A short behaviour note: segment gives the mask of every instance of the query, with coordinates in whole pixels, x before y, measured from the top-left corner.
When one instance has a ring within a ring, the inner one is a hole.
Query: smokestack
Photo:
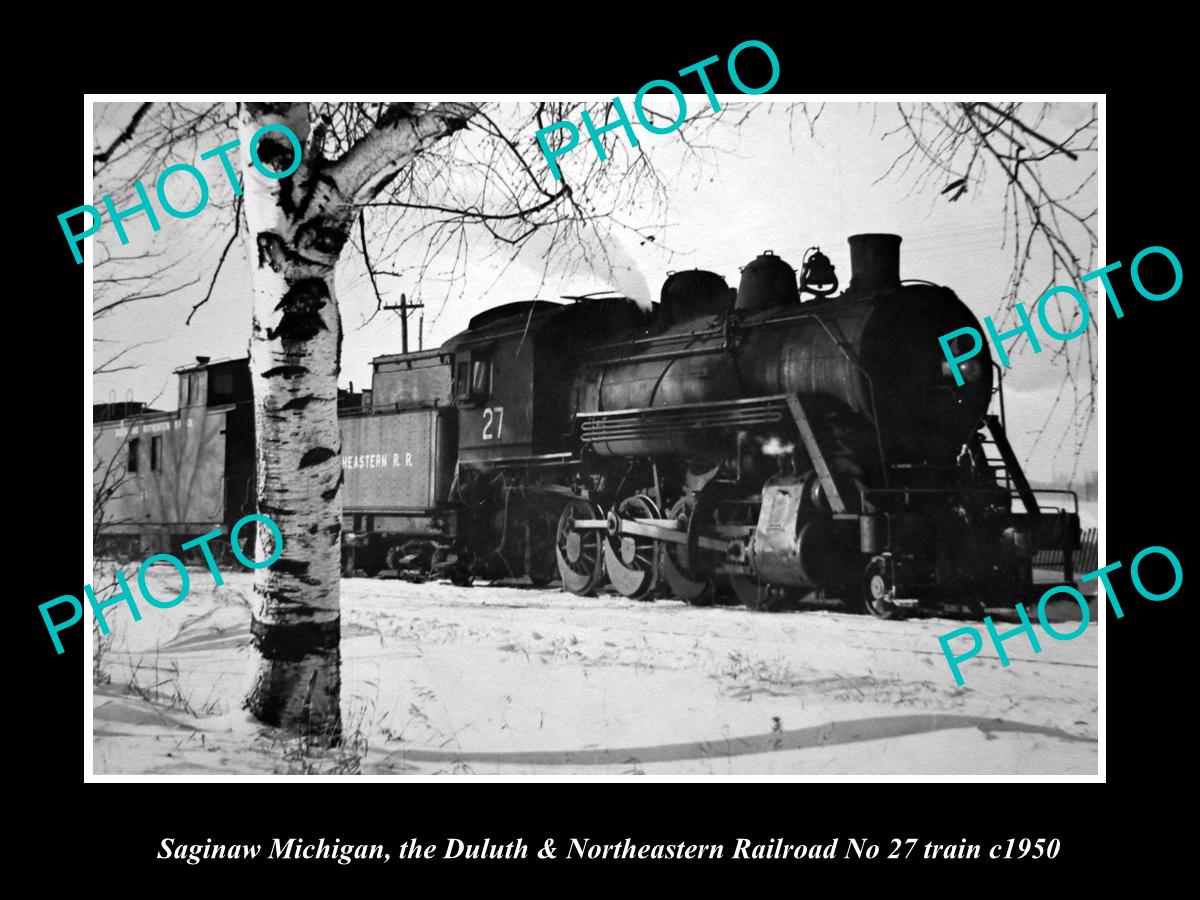
[[[865,293],[874,291],[895,289],[900,286],[899,267],[899,248],[902,238],[894,234],[857,234],[849,237],[852,276],[848,291]]]

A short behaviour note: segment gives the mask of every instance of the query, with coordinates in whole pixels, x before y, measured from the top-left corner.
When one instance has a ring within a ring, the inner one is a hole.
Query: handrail
[[[1041,493],[1056,494],[1069,494],[1073,500],[1074,514],[1078,516],[1079,510],[1079,502],[1077,492],[1072,489],[1032,488],[1034,495]]]
[[[1007,426],[1003,387],[1003,380],[1004,376],[1003,369],[995,360],[991,360],[991,365],[997,371],[998,375],[994,392],[999,394],[1000,412],[1000,418],[1001,424],[1007,431]]]

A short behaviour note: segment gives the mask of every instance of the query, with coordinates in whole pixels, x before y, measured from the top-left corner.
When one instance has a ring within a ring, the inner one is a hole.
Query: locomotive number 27
[[[500,439],[502,434],[503,408],[498,406],[493,408],[485,408],[483,416],[482,440]],[[493,435],[492,431],[493,423],[495,426],[495,431]]]

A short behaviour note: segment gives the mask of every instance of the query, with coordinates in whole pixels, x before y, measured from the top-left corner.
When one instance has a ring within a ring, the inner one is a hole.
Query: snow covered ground
[[[227,573],[221,589],[197,569],[187,601],[173,609],[144,608],[142,621],[134,624],[123,607],[111,609],[112,640],[99,663],[104,676],[94,689],[94,772],[182,775],[265,773],[475,774],[1095,774],[1097,770],[1097,626],[1066,643],[1041,634],[1042,652],[1035,656],[1024,636],[1006,643],[1012,665],[1003,669],[991,644],[963,667],[965,685],[956,687],[936,636],[979,621],[935,617],[895,622],[825,610],[769,614],[734,607],[694,608],[673,600],[642,604],[609,594],[594,598],[514,586],[457,586],[359,578],[343,580],[342,704],[347,740],[341,750],[323,751],[253,722],[240,708],[256,660],[249,642],[251,573]],[[156,567],[148,580],[155,595],[175,596],[179,578]]]

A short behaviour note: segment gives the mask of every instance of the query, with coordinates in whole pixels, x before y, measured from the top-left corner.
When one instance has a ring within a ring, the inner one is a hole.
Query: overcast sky
[[[476,240],[464,282],[438,282],[447,265],[435,266],[421,286],[390,277],[382,282],[389,301],[398,303],[401,291],[425,301],[424,347],[434,347],[462,329],[476,312],[506,302],[615,288],[640,300],[655,299],[668,270],[698,267],[715,270],[736,287],[739,268],[768,248],[798,268],[805,249],[818,244],[836,265],[843,288],[850,282],[847,236],[865,231],[901,234],[901,277],[926,279],[950,286],[979,317],[997,311],[1013,267],[1011,244],[1003,246],[1002,180],[995,178],[951,204],[936,189],[914,194],[911,180],[884,174],[902,148],[899,139],[883,137],[894,121],[894,105],[827,104],[811,137],[802,117],[789,117],[785,103],[757,110],[738,131],[714,129],[711,141],[725,153],[701,170],[680,168],[680,149],[674,135],[653,136],[639,131],[639,140],[666,177],[670,205],[666,227],[641,228],[644,241],[624,232],[612,257],[625,269],[548,275],[536,241],[510,267]],[[129,221],[130,249],[179,248],[181,281],[202,274],[201,284],[167,300],[132,304],[98,320],[95,332],[107,353],[134,340],[154,342],[128,355],[138,368],[95,379],[94,401],[155,399],[159,409],[176,407],[172,370],[202,354],[216,359],[246,355],[250,326],[249,269],[240,240],[229,254],[212,299],[186,327],[183,321],[205,287],[225,240],[217,228],[228,215],[208,208],[192,219],[162,218],[162,230],[154,235],[141,217]],[[1053,451],[1070,422],[1069,404],[1061,405],[1031,459],[1029,450],[1064,374],[1046,352],[1035,356],[1025,350],[1007,371],[1005,387],[1010,434],[1030,476],[1041,480],[1072,469],[1074,450],[1068,438],[1057,460]],[[376,303],[359,259],[341,262],[335,281],[344,327],[342,386],[369,387],[372,357],[400,351],[400,322],[395,313],[381,313],[366,325]],[[95,141],[104,145],[124,126],[136,104],[98,104],[95,113]],[[1088,119],[1089,104],[1055,104],[1045,127],[1061,131]],[[1095,153],[1073,164],[1064,161],[1049,177],[1078,183],[1082,166],[1095,169]],[[1043,259],[1033,269],[1023,301],[1031,307],[1049,271]],[[1086,438],[1080,471],[1097,468],[1094,421]],[[197,164],[209,174],[214,194],[229,188],[212,161]],[[1095,208],[1095,179],[1079,199],[1081,208]],[[410,327],[411,349],[416,349],[417,320]],[[688,95],[690,110],[706,100]],[[572,153],[591,154],[590,146],[583,145]]]

